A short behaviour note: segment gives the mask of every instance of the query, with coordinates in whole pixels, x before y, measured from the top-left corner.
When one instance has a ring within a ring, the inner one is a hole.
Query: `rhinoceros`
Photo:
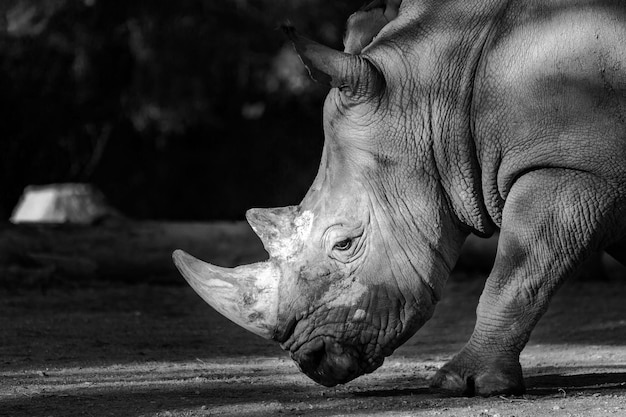
[[[250,331],[280,343],[307,376],[326,386],[347,382],[376,368],[431,317],[466,237],[471,233],[484,236],[501,231],[495,263],[480,298],[474,332],[464,348],[434,375],[431,386],[459,395],[521,394],[525,388],[519,356],[555,291],[592,252],[604,249],[623,263],[626,259],[626,9],[625,1],[563,0],[376,0],[349,18],[344,52],[329,48],[285,28],[312,78],[331,87],[323,107],[324,146],[318,174],[299,206],[248,210],[246,217],[270,256],[267,261],[230,269],[211,265],[178,250],[173,254],[176,265],[195,291],[219,312]]]

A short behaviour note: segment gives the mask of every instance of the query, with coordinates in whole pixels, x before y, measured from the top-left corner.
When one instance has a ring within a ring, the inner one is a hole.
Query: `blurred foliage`
[[[247,207],[295,204],[300,200],[316,173],[322,144],[321,103],[326,89],[311,83],[297,57],[278,27],[288,19],[304,34],[340,49],[345,18],[360,6],[363,1],[279,0],[124,0],[3,0],[0,4],[0,188],[0,216],[6,219],[25,185],[72,181],[93,182],[101,188],[114,205],[129,215],[142,218],[196,219],[241,218]]]

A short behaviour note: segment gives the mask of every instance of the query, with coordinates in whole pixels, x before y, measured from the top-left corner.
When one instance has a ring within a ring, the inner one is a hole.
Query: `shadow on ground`
[[[100,283],[41,291],[34,289],[4,290],[0,297],[0,315],[3,321],[0,340],[0,415],[15,416],[253,416],[295,415],[318,416],[351,415],[370,416],[436,415],[447,416],[561,416],[564,409],[572,415],[596,416],[626,412],[626,307],[623,302],[626,281],[595,283],[576,282],[561,289],[521,357],[529,393],[519,398],[449,398],[428,388],[428,378],[463,345],[471,333],[483,279],[453,279],[432,320],[389,359],[382,368],[347,385],[329,389],[315,384],[304,376],[278,346],[244,332],[211,310],[188,287]]]

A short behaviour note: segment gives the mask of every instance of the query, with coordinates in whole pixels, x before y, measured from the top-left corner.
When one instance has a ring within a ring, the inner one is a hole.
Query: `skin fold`
[[[363,52],[381,65],[389,86],[398,83],[404,91],[389,98],[389,102],[399,101],[407,119],[413,123],[410,134],[401,139],[421,166],[432,166],[447,197],[448,208],[461,229],[489,235],[495,226],[502,229],[495,265],[488,279],[477,310],[477,325],[466,347],[436,374],[432,385],[458,393],[487,395],[524,392],[519,356],[533,328],[546,309],[551,296],[591,252],[605,247],[619,259],[625,231],[626,129],[626,49],[620,45],[626,34],[626,7],[618,1],[440,2],[435,5],[404,1],[398,19],[385,27],[376,42]],[[401,17],[419,8],[420,17]],[[405,65],[386,65],[395,58]],[[421,116],[407,115],[407,108]]]
[[[435,375],[431,385],[458,395],[520,394],[525,388],[518,357],[555,291],[593,251],[605,249],[623,263],[626,245],[626,114],[626,5],[623,1],[533,0],[521,2],[498,0],[375,1],[349,19],[345,53],[334,51],[287,31],[313,78],[332,87],[324,105],[325,144],[318,176],[300,205],[287,208],[250,210],[247,218],[270,254],[268,264],[246,267],[242,271],[273,271],[277,284],[257,284],[245,273],[246,287],[276,290],[276,298],[249,296],[249,291],[240,289],[231,299],[262,300],[247,310],[225,306],[223,310],[237,310],[236,323],[279,342],[311,379],[329,386],[347,382],[382,365],[384,358],[416,332],[431,315],[468,233],[488,236],[500,229],[500,239],[495,263],[479,301],[475,330],[465,347]],[[215,268],[187,267],[188,259],[175,254],[180,270],[190,282],[217,282],[221,273],[229,278],[219,289],[231,289],[237,272],[219,272]],[[258,311],[271,303],[274,320]]]

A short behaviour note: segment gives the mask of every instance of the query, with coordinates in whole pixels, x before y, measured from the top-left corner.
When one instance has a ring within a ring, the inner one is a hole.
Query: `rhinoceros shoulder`
[[[546,167],[553,167],[590,172],[605,180],[615,183],[626,181],[626,51],[622,43],[626,36],[626,2],[588,2],[583,5],[578,2],[531,1],[515,3],[507,12],[495,30],[476,77],[473,102],[476,147],[483,173],[485,194],[506,196],[512,184],[522,173]]]

